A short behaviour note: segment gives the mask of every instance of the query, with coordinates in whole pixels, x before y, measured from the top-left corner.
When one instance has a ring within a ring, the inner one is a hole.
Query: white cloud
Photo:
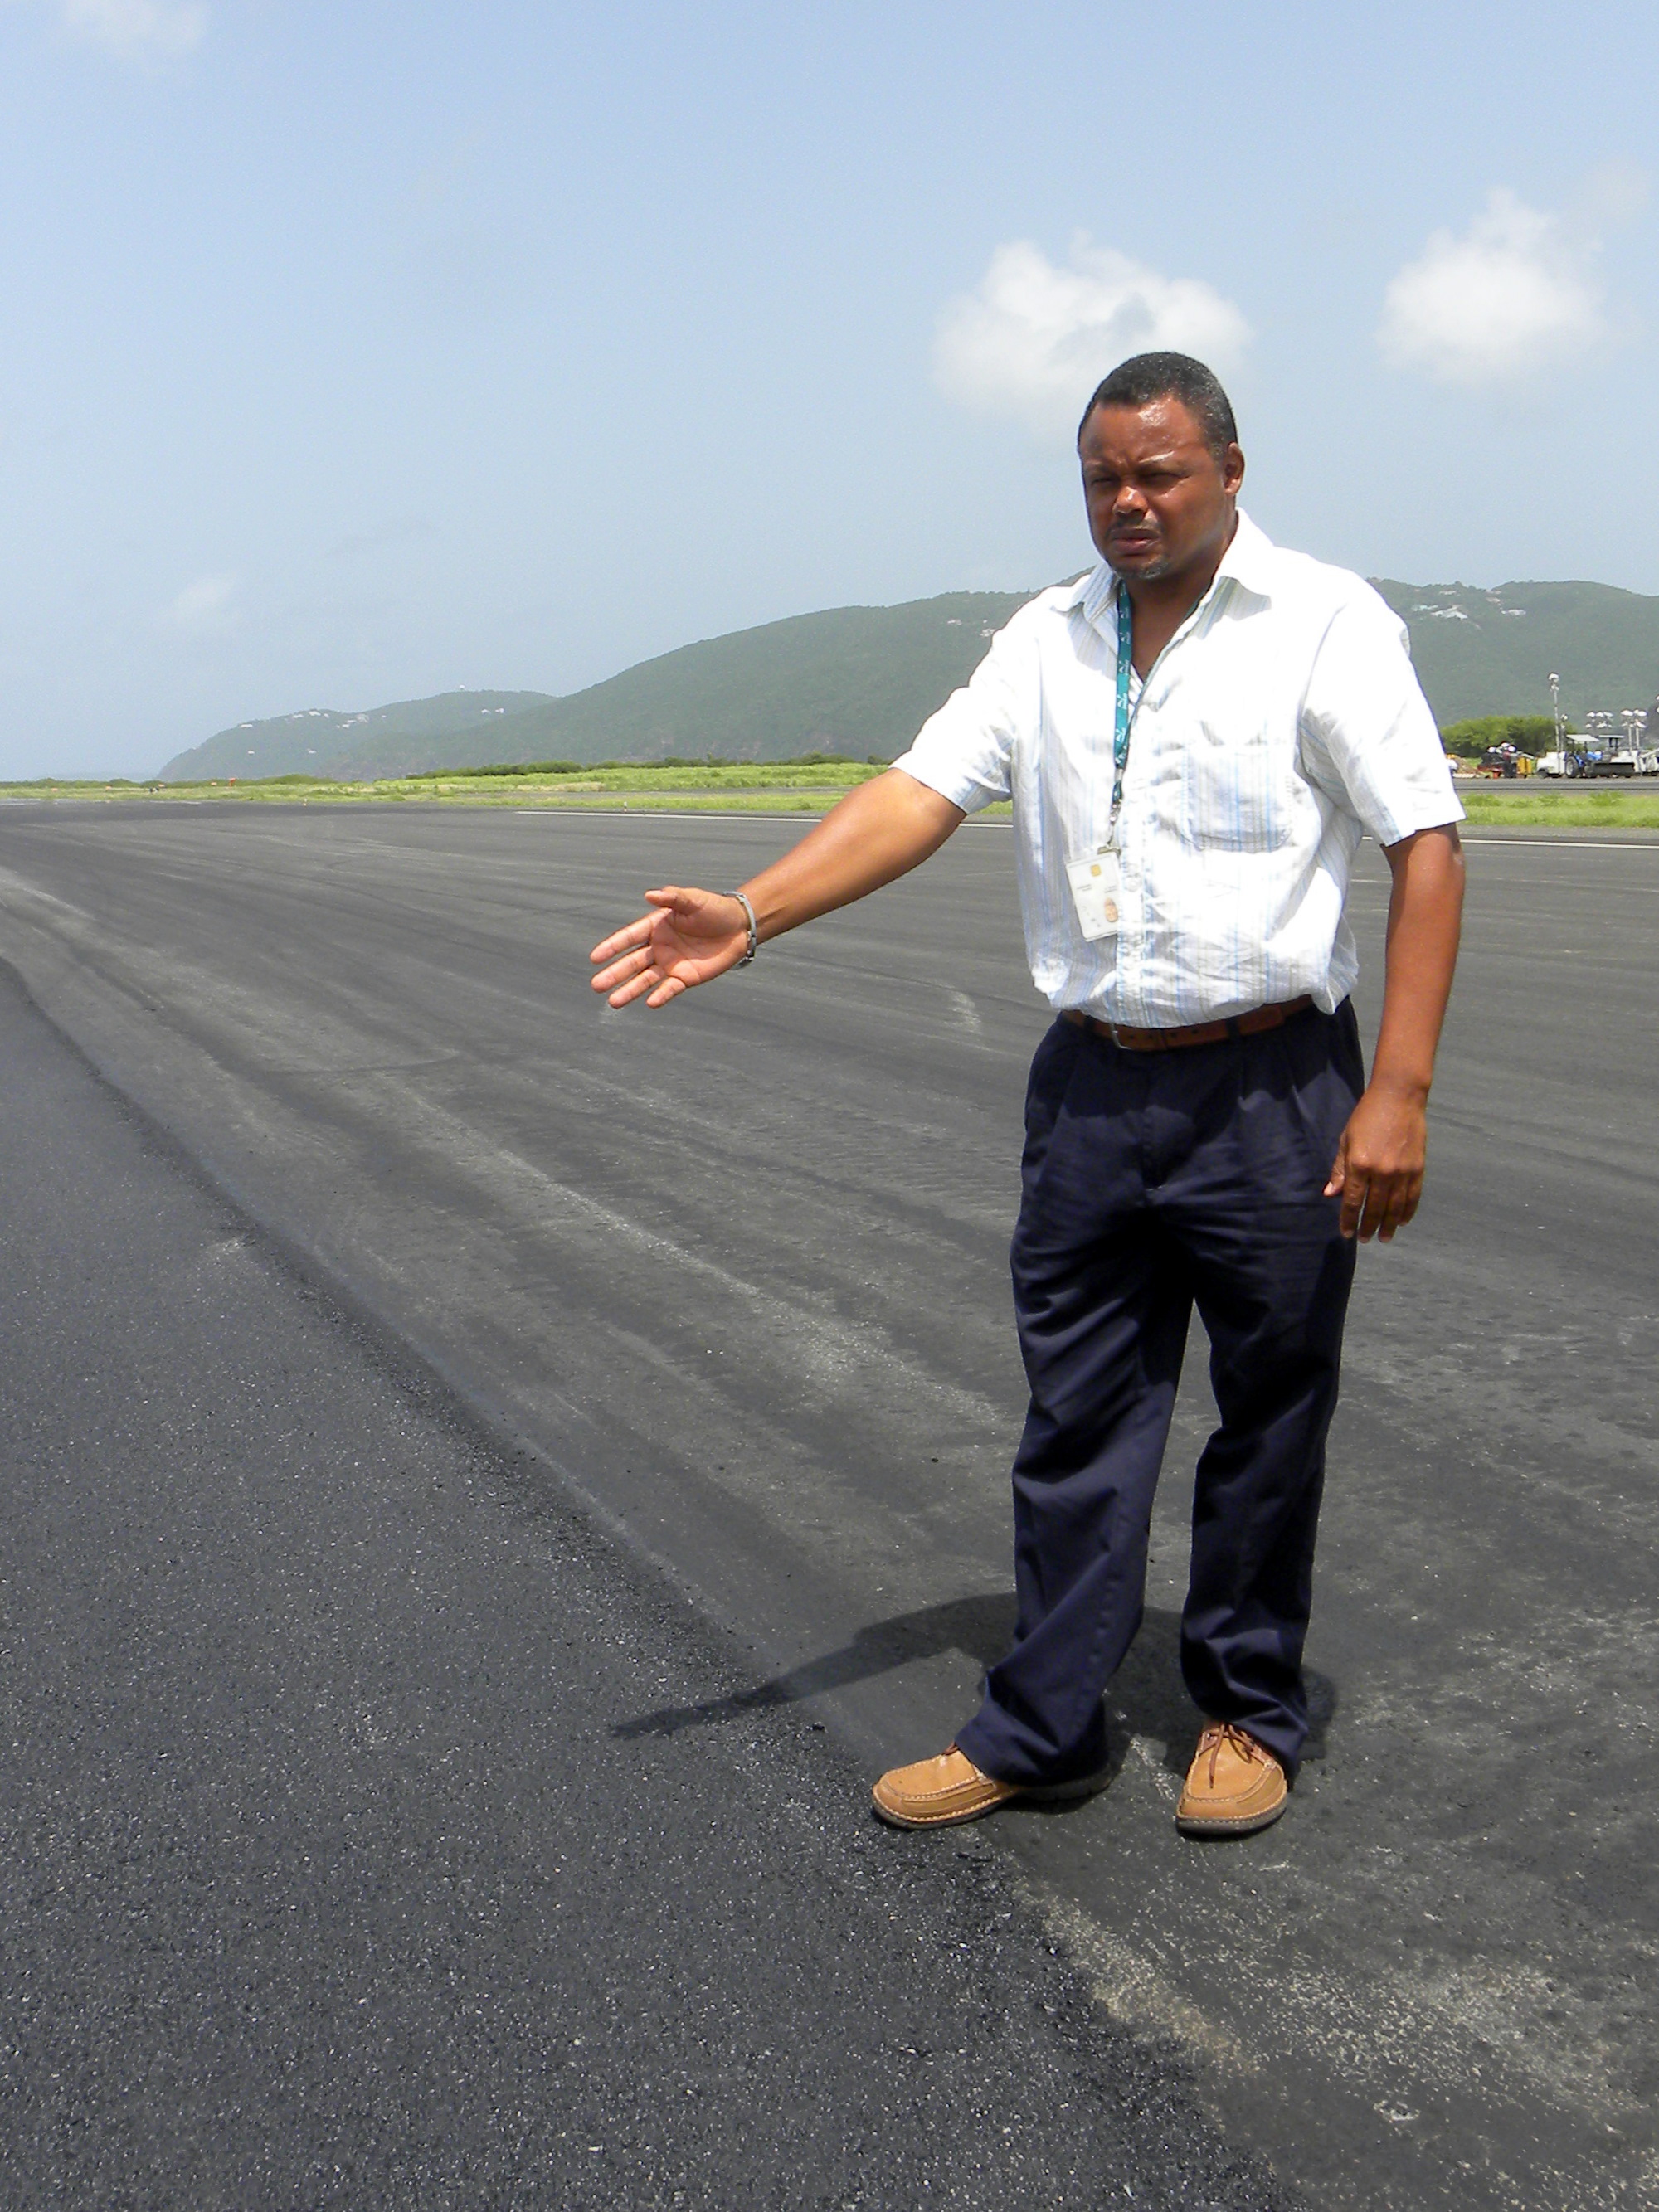
[[[1015,414],[1041,433],[1073,427],[1094,386],[1121,360],[1141,350],[1172,349],[1194,354],[1219,368],[1235,358],[1251,334],[1241,311],[1201,280],[1167,278],[1112,248],[1097,247],[1081,236],[1073,241],[1068,267],[1055,266],[1034,244],[1019,240],[998,247],[976,291],[951,301],[941,314],[935,347],[935,378],[948,396],[978,410]]]
[[[163,611],[163,626],[189,636],[204,636],[222,633],[234,626],[236,580],[233,575],[204,575],[184,587]]]
[[[209,9],[204,0],[60,0],[60,12],[66,27],[79,36],[120,56],[174,55],[188,52],[200,43],[208,28]]]
[[[1501,188],[1491,191],[1485,210],[1461,238],[1445,228],[1433,234],[1420,257],[1401,270],[1388,288],[1378,342],[1395,366],[1421,370],[1442,381],[1476,386],[1518,376],[1595,343],[1604,335],[1601,290],[1594,276],[1595,240],[1555,216],[1528,208],[1510,191]]]

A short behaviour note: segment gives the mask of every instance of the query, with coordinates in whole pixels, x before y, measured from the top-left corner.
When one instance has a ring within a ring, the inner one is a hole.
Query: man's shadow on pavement
[[[1012,1593],[999,1593],[957,1599],[860,1627],[844,1646],[749,1688],[691,1705],[661,1709],[614,1725],[612,1735],[623,1740],[675,1735],[687,1729],[717,1725],[758,1711],[786,1707],[919,1661],[956,1650],[988,1669],[1006,1652],[1014,1630],[1015,1601]],[[1165,1746],[1162,1764],[1172,1774],[1184,1777],[1200,1722],[1180,1677],[1178,1613],[1148,1607],[1139,1633],[1107,1692],[1111,1772],[1121,1765],[1132,1737],[1152,1739]],[[1310,1670],[1306,1674],[1311,1723],[1304,1759],[1316,1761],[1324,1756],[1326,1735],[1339,1703],[1336,1686],[1328,1678]]]

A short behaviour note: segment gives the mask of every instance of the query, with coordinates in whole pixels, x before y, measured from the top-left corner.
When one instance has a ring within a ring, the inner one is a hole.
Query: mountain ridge
[[[1033,593],[954,592],[888,607],[840,607],[790,617],[671,649],[574,694],[462,690],[349,713],[318,708],[238,725],[174,756],[159,773],[164,781],[261,777],[301,771],[345,779],[553,757],[578,763],[708,757],[765,762],[819,750],[892,758],[951,690],[968,678],[994,632]],[[1419,675],[1441,726],[1491,714],[1549,711],[1548,674],[1561,673],[1563,708],[1579,719],[1589,708],[1655,708],[1659,690],[1659,599],[1587,581],[1426,586],[1376,578],[1372,584],[1407,624]]]
[[[1659,689],[1659,599],[1588,580],[1514,581],[1491,587],[1412,585],[1389,579],[1371,579],[1375,587],[1407,624],[1417,671],[1440,726],[1496,714],[1550,712],[1549,675],[1560,674],[1562,708],[1575,720],[1591,710],[1654,709]]]

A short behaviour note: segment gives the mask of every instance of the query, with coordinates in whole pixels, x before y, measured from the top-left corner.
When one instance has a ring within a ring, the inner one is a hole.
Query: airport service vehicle
[[[1540,756],[1534,765],[1534,773],[1547,778],[1589,779],[1608,780],[1659,774],[1659,753],[1644,750],[1603,751],[1587,738],[1575,742],[1570,739],[1566,751],[1551,750]]]
[[[1477,775],[1507,779],[1528,776],[1534,773],[1534,764],[1532,757],[1518,750],[1513,744],[1507,742],[1486,750],[1476,771]]]
[[[1630,750],[1610,753],[1591,753],[1580,757],[1577,773],[1582,776],[1605,779],[1618,779],[1659,774],[1659,754],[1638,750]]]

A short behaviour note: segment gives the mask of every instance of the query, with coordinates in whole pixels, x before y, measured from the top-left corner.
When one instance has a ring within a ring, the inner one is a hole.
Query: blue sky
[[[302,4],[302,0],[0,0],[0,774],[141,773],[228,723],[314,704],[349,708],[465,684],[569,690],[688,640],[824,605],[1042,584],[1089,560],[1069,446],[1081,398],[1120,354],[1158,341],[1212,354],[1233,390],[1250,466],[1246,503],[1276,538],[1366,572],[1425,582],[1583,576],[1659,593],[1659,218],[1649,175],[1659,18],[1652,6],[1289,6],[815,5]]]

